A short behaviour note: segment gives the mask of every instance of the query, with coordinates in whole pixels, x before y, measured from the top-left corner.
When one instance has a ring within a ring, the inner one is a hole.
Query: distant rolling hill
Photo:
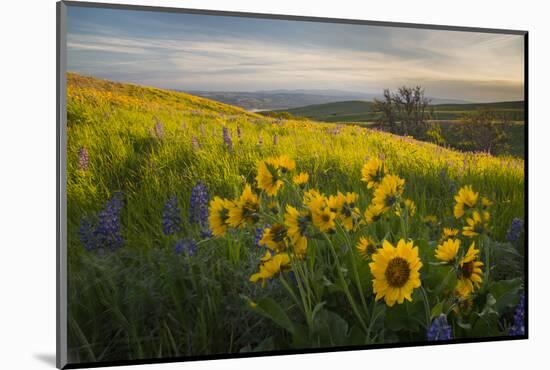
[[[371,101],[377,98],[381,98],[381,94],[355,92],[330,89],[298,89],[294,90],[288,89],[282,89],[280,90],[266,90],[247,92],[223,91],[185,91],[193,95],[199,96],[220,102],[226,104],[237,106],[250,111],[273,110],[285,110],[307,106],[338,102],[355,101]],[[434,104],[455,104],[468,103],[462,100],[439,98],[431,98]]]
[[[372,110],[374,106],[373,101],[353,100],[321,104],[310,105],[291,109],[277,110],[274,112],[287,112],[294,116],[306,117],[313,120],[329,122],[365,122],[377,120],[378,114]],[[434,109],[434,120],[456,120],[466,112],[482,108],[490,108],[508,114],[511,120],[520,121],[524,120],[524,101],[515,101],[511,102],[481,103],[453,104],[441,104],[431,105]]]

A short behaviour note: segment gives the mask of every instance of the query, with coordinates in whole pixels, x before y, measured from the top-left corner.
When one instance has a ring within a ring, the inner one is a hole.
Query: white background
[[[53,368],[55,355],[55,135],[55,0],[12,0],[2,2],[0,25],[1,48],[0,115],[0,369],[30,369]],[[546,361],[550,334],[549,292],[550,274],[549,209],[549,157],[550,123],[549,116],[550,23],[544,1],[464,0],[451,2],[417,0],[361,1],[343,0],[322,2],[318,0],[213,0],[193,1],[127,0],[134,4],[345,18],[530,30],[529,62],[530,134],[529,146],[530,244],[530,340],[521,341],[351,352],[142,366],[140,369],[250,369],[313,368],[330,369],[343,367],[429,369],[515,369]]]

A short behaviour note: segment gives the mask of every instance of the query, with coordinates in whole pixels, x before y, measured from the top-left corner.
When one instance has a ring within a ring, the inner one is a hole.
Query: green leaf
[[[495,301],[495,310],[501,314],[508,308],[514,306],[518,303],[519,299],[520,292],[522,288],[523,284],[523,280],[519,278],[508,280],[503,280],[492,284],[489,290],[490,294],[494,297]]]
[[[270,319],[275,323],[293,335],[295,331],[294,325],[285,312],[277,302],[270,298],[263,298],[258,301],[256,306],[252,308],[255,311]]]
[[[337,314],[331,311],[325,309],[321,309],[316,316],[313,323],[313,334],[317,342],[322,346],[331,346],[344,345],[348,344],[349,336],[349,327],[347,322]]]
[[[412,302],[405,301],[403,304],[396,304],[392,307],[387,308],[385,320],[385,326],[391,330],[396,331],[406,330],[414,332],[414,331],[418,331],[422,323],[426,322],[424,307],[422,301]]]

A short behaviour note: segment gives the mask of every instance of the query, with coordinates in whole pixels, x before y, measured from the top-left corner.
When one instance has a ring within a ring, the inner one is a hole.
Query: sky
[[[404,85],[422,85],[428,96],[477,102],[523,100],[524,56],[523,36],[513,35],[313,22],[158,12],[135,10],[102,9],[68,6],[67,58],[68,70],[105,79],[178,90],[231,91],[250,91],[288,89],[331,89],[367,93],[381,93],[385,88],[394,89]]]

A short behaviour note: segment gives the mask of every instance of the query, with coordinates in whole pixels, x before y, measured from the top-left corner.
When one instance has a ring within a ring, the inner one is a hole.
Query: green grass
[[[443,226],[456,223],[452,215],[453,196],[460,186],[467,184],[494,200],[492,238],[502,242],[512,218],[524,216],[523,163],[520,159],[459,152],[421,142],[355,126],[338,126],[320,122],[271,119],[233,107],[185,94],[68,74],[68,145],[67,149],[69,356],[71,362],[165,357],[346,344],[422,340],[425,333],[414,325],[406,331],[375,326],[378,337],[367,338],[354,322],[354,313],[334,274],[344,268],[350,272],[356,262],[348,253],[337,265],[319,241],[311,243],[318,246],[318,260],[326,263],[310,277],[316,284],[311,297],[325,302],[327,311],[318,308],[320,317],[307,335],[292,335],[275,322],[247,306],[248,299],[260,302],[260,308],[274,307],[263,298],[270,297],[282,308],[300,334],[304,320],[279,278],[262,288],[247,280],[257,268],[262,251],[254,245],[254,230],[231,233],[231,238],[216,238],[202,243],[196,256],[174,255],[175,238],[165,236],[161,229],[163,205],[170,196],[177,195],[184,219],[182,237],[199,239],[199,229],[187,222],[188,202],[192,188],[199,180],[207,184],[211,196],[238,197],[245,183],[254,184],[257,162],[270,156],[286,154],[295,159],[299,170],[310,173],[310,185],[328,194],[341,190],[358,192],[360,199],[358,206],[363,210],[370,201],[371,193],[361,181],[361,168],[367,157],[383,156],[391,171],[406,180],[405,195],[417,202],[417,214],[410,222],[409,235],[415,235],[423,246],[423,258],[431,258],[430,245]],[[102,256],[85,250],[77,235],[82,216],[97,214],[116,190],[125,193],[122,217],[124,245],[119,251]],[[352,295],[369,288],[370,275],[366,264],[362,264],[349,286]],[[335,339],[320,326],[323,320],[345,329],[346,336]],[[87,170],[78,169],[78,152],[83,146],[88,150],[89,162]],[[422,216],[437,215],[441,225],[427,230]],[[222,127],[228,128],[234,148],[229,151],[222,138]],[[399,226],[396,220],[380,224],[376,232],[388,231]],[[371,311],[386,310],[368,298]],[[163,135],[154,134],[157,120],[161,123]],[[280,195],[285,202],[293,199],[290,193]],[[388,309],[388,318],[401,313]],[[512,274],[513,268],[502,273]]]
[[[328,122],[365,122],[374,121],[379,118],[379,114],[373,111],[374,105],[372,101],[346,101],[314,105],[284,110],[275,111],[280,112],[286,111],[295,116],[307,117],[313,120]],[[510,120],[517,121],[524,121],[524,101],[514,101],[512,102],[482,103],[470,104],[443,104],[433,105],[434,114],[433,120],[458,120],[464,113],[483,108],[489,108],[495,110],[500,113],[506,114]]]
[[[523,158],[525,153],[524,139],[525,135],[523,123],[524,119],[524,101],[518,101],[508,102],[468,104],[441,104],[433,106],[434,111],[433,118],[441,127],[443,136],[451,147],[455,147],[454,143],[459,143],[461,139],[458,129],[462,115],[483,108],[490,108],[507,117],[511,122],[503,125],[503,129],[507,136],[508,149],[504,153]],[[379,113],[373,112],[374,103],[367,101],[346,101],[314,105],[285,110],[295,117],[305,117],[312,120],[335,123],[356,124],[366,127],[371,127],[375,121],[379,119]],[[282,110],[273,112],[284,112]]]

